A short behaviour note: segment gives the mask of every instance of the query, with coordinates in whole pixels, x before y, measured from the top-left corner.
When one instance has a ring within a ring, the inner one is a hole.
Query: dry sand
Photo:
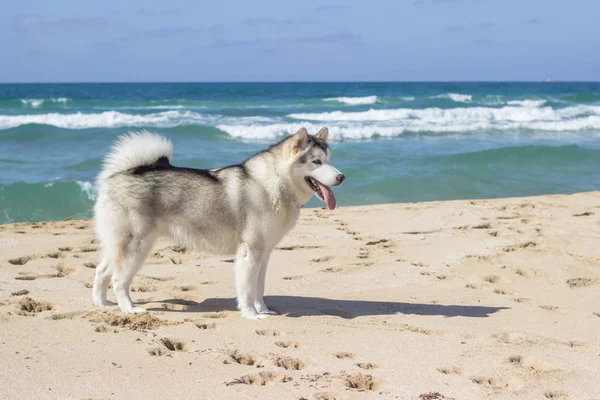
[[[100,311],[92,306],[90,286],[99,254],[90,221],[27,223],[0,226],[0,392],[2,398],[195,399],[366,399],[370,398],[427,399],[600,399],[600,192],[564,196],[351,207],[331,210],[304,209],[299,224],[272,255],[267,282],[267,304],[284,315],[258,321],[243,320],[235,310],[231,259],[198,255],[161,241],[134,283],[133,301],[150,310],[150,315],[131,317],[111,308]]]

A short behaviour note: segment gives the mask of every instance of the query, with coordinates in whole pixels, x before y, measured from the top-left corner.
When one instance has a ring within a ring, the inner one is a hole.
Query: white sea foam
[[[44,103],[44,99],[21,99],[21,103],[26,107],[38,108],[39,107]]]
[[[7,129],[16,127],[27,124],[43,124],[55,126],[60,128],[75,129],[98,128],[139,127],[171,127],[186,124],[196,124],[204,122],[204,117],[200,114],[190,111],[178,112],[180,111],[168,111],[157,113],[142,115],[129,114],[116,111],[107,111],[102,113],[86,114],[82,113],[64,114],[56,113],[25,115],[0,115],[0,129]]]
[[[404,97],[399,97],[399,99],[406,101],[414,101],[415,99],[415,97],[411,96],[402,96]]]
[[[342,97],[326,98],[322,100],[330,102],[336,102],[351,105],[360,105],[373,104],[377,102],[379,98],[376,96],[366,96],[362,97]]]
[[[81,190],[85,193],[90,200],[95,200],[97,195],[96,187],[90,182],[86,181],[76,181],[76,183],[80,186]]]
[[[600,115],[600,106],[585,106],[581,105],[557,110],[547,107],[513,107],[509,106],[500,108],[480,107],[442,109],[438,108],[414,109],[405,108],[380,110],[372,109],[360,112],[345,112],[339,111],[320,113],[297,113],[289,114],[288,118],[317,121],[388,121],[401,120],[418,121],[434,123],[471,122],[488,122],[495,123],[505,121],[560,121],[566,118],[588,115]]]
[[[543,106],[546,102],[546,100],[540,100],[542,99],[538,100],[515,100],[507,101],[506,104],[511,105],[529,107],[539,107]]]
[[[441,95],[433,96],[433,98],[449,98],[454,101],[457,102],[462,102],[464,103],[473,101],[472,100],[472,95],[459,94],[453,93],[447,93]]]
[[[377,136],[397,136],[409,132],[448,133],[471,134],[484,131],[491,132],[497,130],[519,132],[523,130],[540,131],[535,134],[546,132],[582,131],[593,129],[600,129],[600,106],[578,106],[555,110],[549,107],[516,107],[508,106],[501,108],[475,107],[471,108],[442,109],[438,108],[418,109],[372,110],[361,112],[342,112],[290,114],[287,117],[298,121],[289,123],[283,120],[268,123],[220,124],[216,127],[232,136],[250,139],[261,139],[272,138],[296,132],[300,127],[306,127],[310,132],[317,131],[325,125],[329,128],[331,140],[362,139]]]
[[[329,127],[330,137],[334,140],[369,138],[375,136],[396,136],[407,132],[450,133],[463,133],[468,134],[479,132],[536,130],[542,132],[586,131],[600,129],[600,106],[580,105],[558,109],[521,105],[500,107],[476,107],[443,109],[439,108],[414,109],[404,108],[378,110],[374,109],[358,112],[293,113],[283,117],[254,116],[250,117],[228,117],[220,115],[204,115],[188,110],[172,110],[142,115],[113,111],[90,114],[77,113],[71,114],[52,113],[28,115],[0,115],[0,130],[27,124],[43,124],[70,129],[137,127],[150,129],[156,127],[165,128],[186,125],[214,126],[232,136],[250,139],[269,139],[292,133],[303,127],[314,133],[324,126]],[[586,133],[594,136],[600,132]]]
[[[63,97],[59,98],[39,99],[22,99],[20,100],[24,107],[38,108],[42,106],[46,100],[47,100],[53,103],[57,103],[66,104],[70,99]]]

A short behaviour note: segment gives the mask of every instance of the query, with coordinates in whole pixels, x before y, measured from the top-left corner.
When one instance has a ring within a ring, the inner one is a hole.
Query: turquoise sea
[[[62,219],[67,217],[90,218],[95,195],[94,181],[103,157],[116,137],[131,130],[152,130],[168,136],[175,144],[174,164],[200,168],[211,168],[239,162],[278,139],[303,127],[314,133],[323,126],[329,127],[334,164],[347,175],[346,183],[335,190],[339,206],[397,202],[508,197],[600,190],[600,83],[156,83],[132,84],[0,84],[0,223]],[[320,202],[312,199],[308,206],[319,206]]]

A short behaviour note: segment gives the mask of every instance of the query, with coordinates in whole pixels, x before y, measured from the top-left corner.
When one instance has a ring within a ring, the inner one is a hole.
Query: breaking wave
[[[60,98],[38,99],[20,99],[21,103],[24,107],[37,108],[41,107],[43,105],[45,101],[48,101],[52,103],[66,104],[69,100],[70,99],[62,97]]]
[[[438,96],[433,96],[433,98],[448,98],[456,102],[464,102],[462,103],[471,102],[472,100],[472,95],[459,94],[453,93],[445,93],[447,94],[436,95]]]
[[[184,124],[197,124],[204,121],[204,117],[200,114],[190,111],[181,112],[177,111],[168,111],[157,113],[141,115],[123,113],[116,111],[107,111],[100,113],[86,114],[81,112],[70,114],[53,113],[43,114],[19,115],[0,115],[0,130],[12,128],[28,124],[39,124],[56,126],[60,128],[73,129],[100,128],[139,127],[172,127]]]
[[[322,100],[329,102],[336,102],[345,104],[350,105],[360,105],[375,104],[378,100],[378,96],[366,96],[362,97],[342,97],[326,98]]]

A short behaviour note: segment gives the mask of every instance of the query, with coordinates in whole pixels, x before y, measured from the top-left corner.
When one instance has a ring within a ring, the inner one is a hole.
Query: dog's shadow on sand
[[[430,304],[356,300],[342,300],[313,297],[289,296],[265,296],[265,303],[272,309],[287,317],[321,316],[326,315],[336,316],[347,319],[363,316],[375,316],[408,314],[419,315],[435,315],[447,317],[461,317],[484,318],[509,307],[498,307]],[[186,309],[180,310],[169,307],[149,308],[148,311],[164,311],[190,313],[224,311],[236,311],[236,301],[232,298],[211,298],[200,302],[176,299],[169,299],[157,302],[165,304],[184,304]]]

